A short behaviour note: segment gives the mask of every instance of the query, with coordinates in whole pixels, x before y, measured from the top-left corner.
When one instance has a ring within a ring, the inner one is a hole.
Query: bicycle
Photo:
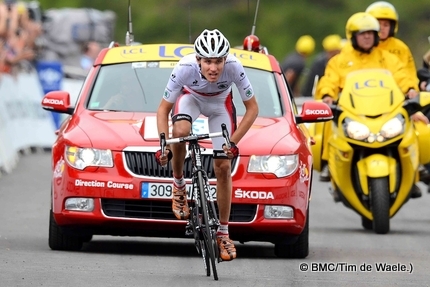
[[[201,148],[199,141],[205,139],[217,137],[224,137],[227,147],[230,148],[230,140],[228,131],[225,124],[221,124],[221,132],[202,134],[191,134],[185,137],[174,138],[166,140],[164,132],[160,134],[160,142],[162,154],[164,154],[166,145],[178,143],[188,143],[188,148],[192,161],[192,166],[193,170],[192,177],[192,191],[190,209],[190,216],[187,222],[185,232],[186,236],[193,236],[195,241],[195,245],[198,253],[202,256],[207,277],[211,275],[211,265],[212,268],[214,280],[218,280],[216,264],[222,261],[219,255],[219,251],[216,239],[216,234],[219,224],[219,222],[213,198],[209,190],[209,185],[206,171],[202,168],[201,157]]]

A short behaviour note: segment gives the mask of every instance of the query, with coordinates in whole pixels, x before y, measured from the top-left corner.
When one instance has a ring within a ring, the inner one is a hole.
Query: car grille
[[[146,176],[164,178],[173,178],[172,168],[170,164],[165,168],[158,165],[155,160],[154,152],[130,151],[124,151],[125,157],[125,161],[126,167],[130,170],[132,174],[140,176]],[[206,171],[209,179],[216,179],[215,174],[213,166],[213,158],[212,154],[203,154],[201,155],[203,169]],[[192,165],[191,160],[188,156],[185,160],[184,169],[184,178],[192,178]],[[232,159],[232,174],[235,167],[238,158]]]
[[[142,219],[165,220],[176,220],[176,217],[173,215],[171,201],[136,200],[101,199],[101,202],[103,211],[106,216],[111,217],[135,218]],[[257,209],[257,205],[253,204],[232,204],[231,207],[230,222],[251,222],[255,217]],[[217,205],[215,204],[217,211],[218,211]]]

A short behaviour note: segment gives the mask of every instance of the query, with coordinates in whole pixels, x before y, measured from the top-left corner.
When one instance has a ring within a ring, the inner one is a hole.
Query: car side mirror
[[[333,119],[333,114],[331,109],[326,103],[314,101],[307,101],[303,103],[302,110],[300,115],[296,115],[295,119],[297,124],[306,123],[323,122],[328,121]]]
[[[74,109],[75,108],[70,106],[70,95],[68,92],[62,91],[51,91],[44,96],[41,103],[42,104],[42,108],[46,110],[55,112],[69,114],[73,114]]]

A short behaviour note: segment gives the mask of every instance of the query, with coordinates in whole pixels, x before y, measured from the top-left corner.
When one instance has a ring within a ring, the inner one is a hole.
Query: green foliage
[[[244,37],[250,34],[253,25],[257,0],[131,0],[132,11],[133,29],[135,40],[144,43],[173,42],[181,42],[190,43],[205,28],[217,28],[223,32],[230,41],[233,46],[242,44]],[[287,53],[294,49],[296,39],[303,34],[311,34],[319,44],[327,34],[337,33],[344,37],[344,29],[346,21],[353,13],[365,10],[375,0],[362,0],[358,1],[342,0],[260,0],[256,23],[255,34],[259,37],[262,44],[268,47],[269,51],[281,61]],[[428,8],[428,0],[392,0],[391,2],[396,8],[400,16],[398,36],[408,44],[415,58],[416,65],[421,66],[421,57],[429,48],[427,37],[429,36],[430,16]],[[115,11],[117,16],[115,40],[123,44],[127,28],[128,0],[39,0],[43,9],[70,7],[85,7]],[[314,55],[322,49],[321,45],[317,45]]]

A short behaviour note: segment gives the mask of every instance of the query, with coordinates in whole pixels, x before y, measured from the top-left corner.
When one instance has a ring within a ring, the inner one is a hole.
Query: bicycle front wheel
[[[208,209],[208,202],[206,197],[205,188],[205,181],[203,177],[202,171],[198,171],[198,184],[200,196],[201,203],[202,225],[203,228],[202,233],[207,253],[206,256],[209,257],[212,268],[214,280],[218,280],[217,270],[216,265],[216,255],[214,243],[214,237],[212,231]],[[210,276],[210,267],[207,263],[207,276]]]

